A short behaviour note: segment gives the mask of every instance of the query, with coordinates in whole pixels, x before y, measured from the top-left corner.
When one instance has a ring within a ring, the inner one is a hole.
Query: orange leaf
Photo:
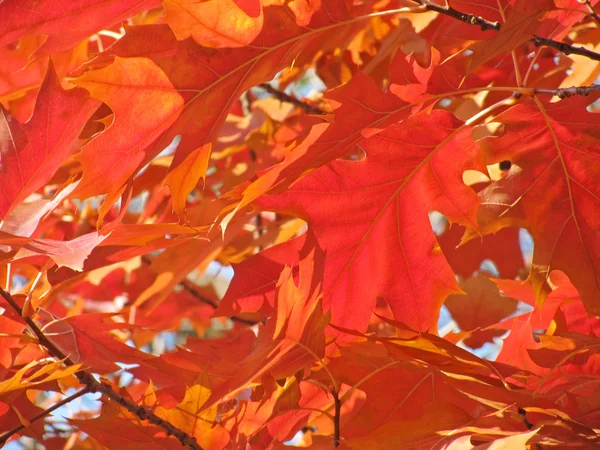
[[[167,14],[166,21],[173,30],[178,40],[183,40],[191,37],[200,45],[217,48],[231,47],[231,48],[247,46],[256,38],[262,29],[264,17],[259,0],[247,0],[243,2],[232,0],[212,0],[201,2],[194,0],[166,0],[163,4]],[[242,2],[244,8],[240,7]]]
[[[90,91],[93,96],[107,103],[115,114],[114,122],[104,131],[86,145],[77,157],[83,167],[83,179],[73,195],[83,198],[108,192],[109,199],[114,203],[124,185],[143,165],[147,157],[147,149],[178,117],[184,104],[184,99],[175,89],[165,73],[152,60],[145,58],[117,58],[112,65],[104,69],[87,73],[75,80],[76,84]]]

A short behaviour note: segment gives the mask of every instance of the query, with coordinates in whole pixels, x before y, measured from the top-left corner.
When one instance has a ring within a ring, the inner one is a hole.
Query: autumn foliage
[[[600,19],[593,0],[108,0],[3,0],[0,11],[0,444],[57,449],[281,449],[288,445],[315,448],[442,450],[596,448],[600,447],[600,118],[594,107],[600,91],[593,83],[600,74]],[[531,236],[533,252],[523,243]]]

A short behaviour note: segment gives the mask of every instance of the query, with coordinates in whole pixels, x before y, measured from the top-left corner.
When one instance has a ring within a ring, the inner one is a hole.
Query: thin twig
[[[453,18],[470,25],[479,26],[484,31],[491,30],[500,31],[501,27],[499,22],[493,22],[476,15],[468,13],[464,13],[457,10],[448,5],[446,7],[435,4],[427,0],[411,0],[414,2],[419,4],[429,11],[433,11]]]
[[[497,22],[493,22],[472,14],[460,12],[449,6],[445,7],[434,4],[427,0],[411,0],[422,6],[427,10],[434,11],[470,25],[478,26],[483,30],[490,30],[501,31],[501,25]],[[534,35],[531,41],[535,46],[545,46],[553,48],[566,55],[575,54],[583,56],[593,60],[600,61],[600,53],[589,50],[583,47],[579,47],[555,40]]]
[[[108,384],[96,380],[92,374],[86,371],[79,371],[74,374],[82,385],[83,384],[91,393],[100,392],[125,408],[141,419],[161,427],[166,431],[168,435],[173,435],[185,446],[193,450],[203,450],[198,444],[196,438],[183,431],[172,424],[153,413],[150,409],[140,406],[119,394]],[[10,294],[0,287],[0,294],[15,311],[19,313],[30,329],[38,339],[38,343],[42,346],[55,358],[62,361],[68,367],[76,364],[66,355],[50,340],[46,336],[37,325],[30,317],[23,317],[21,308],[16,301]]]
[[[189,293],[193,296],[200,302],[210,306],[214,309],[218,308],[218,303],[200,293],[194,284],[194,283],[184,278],[179,284]],[[242,318],[235,316],[229,318],[234,322],[252,326],[262,322],[258,322]],[[147,265],[151,265],[152,260],[144,254],[141,259],[143,263]]]
[[[600,15],[597,14],[591,4],[590,0],[585,0],[584,3],[588,10],[590,14],[589,14],[599,25],[600,23]]]
[[[262,235],[264,231],[263,226],[263,222],[260,210],[255,216],[255,238],[258,239]],[[249,155],[252,163],[255,163],[257,160],[257,154],[253,149],[249,149]],[[256,247],[257,253],[263,250],[261,246]]]
[[[529,421],[527,417],[527,413],[524,409],[519,407],[518,409],[518,413],[523,417],[523,421],[528,430],[530,430],[533,428],[533,424]],[[534,444],[536,449],[537,450],[541,450],[542,448],[540,444]]]
[[[72,395],[67,397],[55,404],[50,408],[46,409],[30,419],[28,419],[28,423],[32,423],[48,415],[57,409],[65,405],[87,393],[91,393],[89,385],[85,387],[76,393]],[[11,436],[17,433],[26,428],[27,427],[22,424],[0,436],[0,447],[4,445]]]
[[[323,115],[327,114],[326,112],[292,96],[273,87],[267,83],[261,83],[257,87],[269,93],[282,102],[290,103],[304,110],[306,113],[319,115]]]
[[[574,96],[575,95],[588,96],[594,92],[600,92],[600,85],[590,85],[586,86],[575,87],[577,86],[562,88],[554,89],[534,88],[533,91],[534,94],[551,94],[556,96],[562,99]]]
[[[180,282],[180,283],[183,288],[191,294],[197,299],[202,302],[209,305],[215,309],[218,307],[218,304],[207,298],[203,296],[197,289],[192,282],[186,279]],[[238,323],[252,326],[262,322],[258,322],[246,319],[237,316],[228,317],[233,321]]]
[[[577,47],[572,45],[546,38],[543,38],[535,35],[532,41],[536,47],[545,46],[553,48],[567,55],[574,54],[580,55],[586,57],[591,60],[600,61],[600,53],[595,52],[587,49],[583,47]]]
[[[339,393],[334,387],[330,390],[334,400],[334,421],[333,419],[334,426],[333,447],[337,448],[340,444],[340,426],[341,406],[341,402],[339,397]]]

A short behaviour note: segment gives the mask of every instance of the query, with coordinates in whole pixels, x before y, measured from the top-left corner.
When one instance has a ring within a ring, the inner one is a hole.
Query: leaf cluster
[[[4,0],[0,8],[0,444],[57,449],[280,449],[289,447],[371,449],[598,448],[600,396],[600,121],[595,109],[600,71],[600,17],[595,11],[597,0],[450,0],[446,3],[427,0],[130,0],[108,1]]]

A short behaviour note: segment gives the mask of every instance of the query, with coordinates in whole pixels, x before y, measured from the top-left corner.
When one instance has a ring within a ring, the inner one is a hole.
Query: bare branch
[[[576,86],[564,88],[552,89],[535,88],[533,91],[534,94],[550,94],[555,95],[562,99],[574,96],[575,95],[589,96],[592,93],[596,92],[600,92],[600,85],[590,85],[588,86],[584,86],[576,87]]]
[[[524,409],[519,407],[518,409],[518,413],[523,417],[523,421],[528,430],[530,430],[533,428],[533,424],[529,421],[527,417],[527,413]],[[541,450],[541,446],[539,444],[535,444],[536,450]]]
[[[334,399],[334,430],[333,443],[333,447],[339,447],[340,443],[340,427],[341,405],[341,401],[339,397],[339,392],[335,388],[331,388],[331,393]]]
[[[41,412],[32,418],[28,419],[28,422],[31,423],[43,418],[59,408],[65,405],[87,393],[91,392],[90,387],[86,386],[76,393],[63,399],[55,404],[51,407]],[[3,446],[11,436],[19,432],[25,428],[27,428],[22,424],[0,436],[0,446]]]
[[[579,47],[568,44],[550,39],[546,38],[542,38],[538,36],[533,36],[535,37],[531,40],[537,47],[541,46],[545,46],[553,48],[565,54],[566,55],[575,54],[583,56],[593,60],[600,61],[600,53],[595,52],[587,49],[583,47]]]
[[[142,407],[130,400],[117,393],[109,384],[97,381],[91,373],[84,371],[79,371],[74,374],[81,384],[85,385],[88,392],[100,392],[112,400],[118,403],[141,419],[162,427],[168,434],[176,437],[185,446],[193,450],[203,450],[198,444],[196,438],[181,430],[172,424],[153,413],[150,409]],[[10,294],[0,287],[0,294],[9,304],[15,311],[19,313],[30,329],[36,336],[40,345],[41,345],[55,358],[62,361],[67,367],[76,364],[49,340],[33,320],[28,317],[23,317],[21,308],[15,300]]]
[[[193,283],[186,279],[183,279],[179,284],[188,292],[192,295],[200,302],[208,305],[215,309],[218,307],[218,303],[200,293],[199,291]],[[251,326],[260,323],[246,319],[235,316],[229,318],[234,322],[240,323]],[[142,256],[142,263],[149,265],[152,263],[152,260],[146,256]]]
[[[320,115],[324,115],[328,113],[318,108],[314,107],[307,103],[300,100],[295,97],[276,89],[267,83],[261,83],[257,87],[269,93],[282,102],[290,103],[304,110],[306,113]]]
[[[411,0],[414,2],[424,6],[426,10],[433,11],[453,18],[468,24],[470,25],[479,26],[483,31],[490,30],[500,31],[501,26],[499,22],[493,22],[472,14],[458,11],[450,6],[445,7],[432,3],[427,0]]]
[[[411,0],[425,7],[425,9],[437,12],[470,25],[478,26],[483,30],[490,30],[501,31],[501,25],[497,22],[493,22],[472,14],[460,12],[449,6],[445,7],[434,4],[427,0]],[[551,47],[566,55],[575,54],[583,56],[593,60],[600,61],[600,53],[595,52],[582,47],[578,47],[573,45],[547,38],[545,38],[535,35],[530,41],[538,47],[543,46]]]
[[[599,25],[600,23],[600,15],[597,14],[591,4],[590,0],[584,0],[583,2],[586,6],[590,14],[589,14]]]

